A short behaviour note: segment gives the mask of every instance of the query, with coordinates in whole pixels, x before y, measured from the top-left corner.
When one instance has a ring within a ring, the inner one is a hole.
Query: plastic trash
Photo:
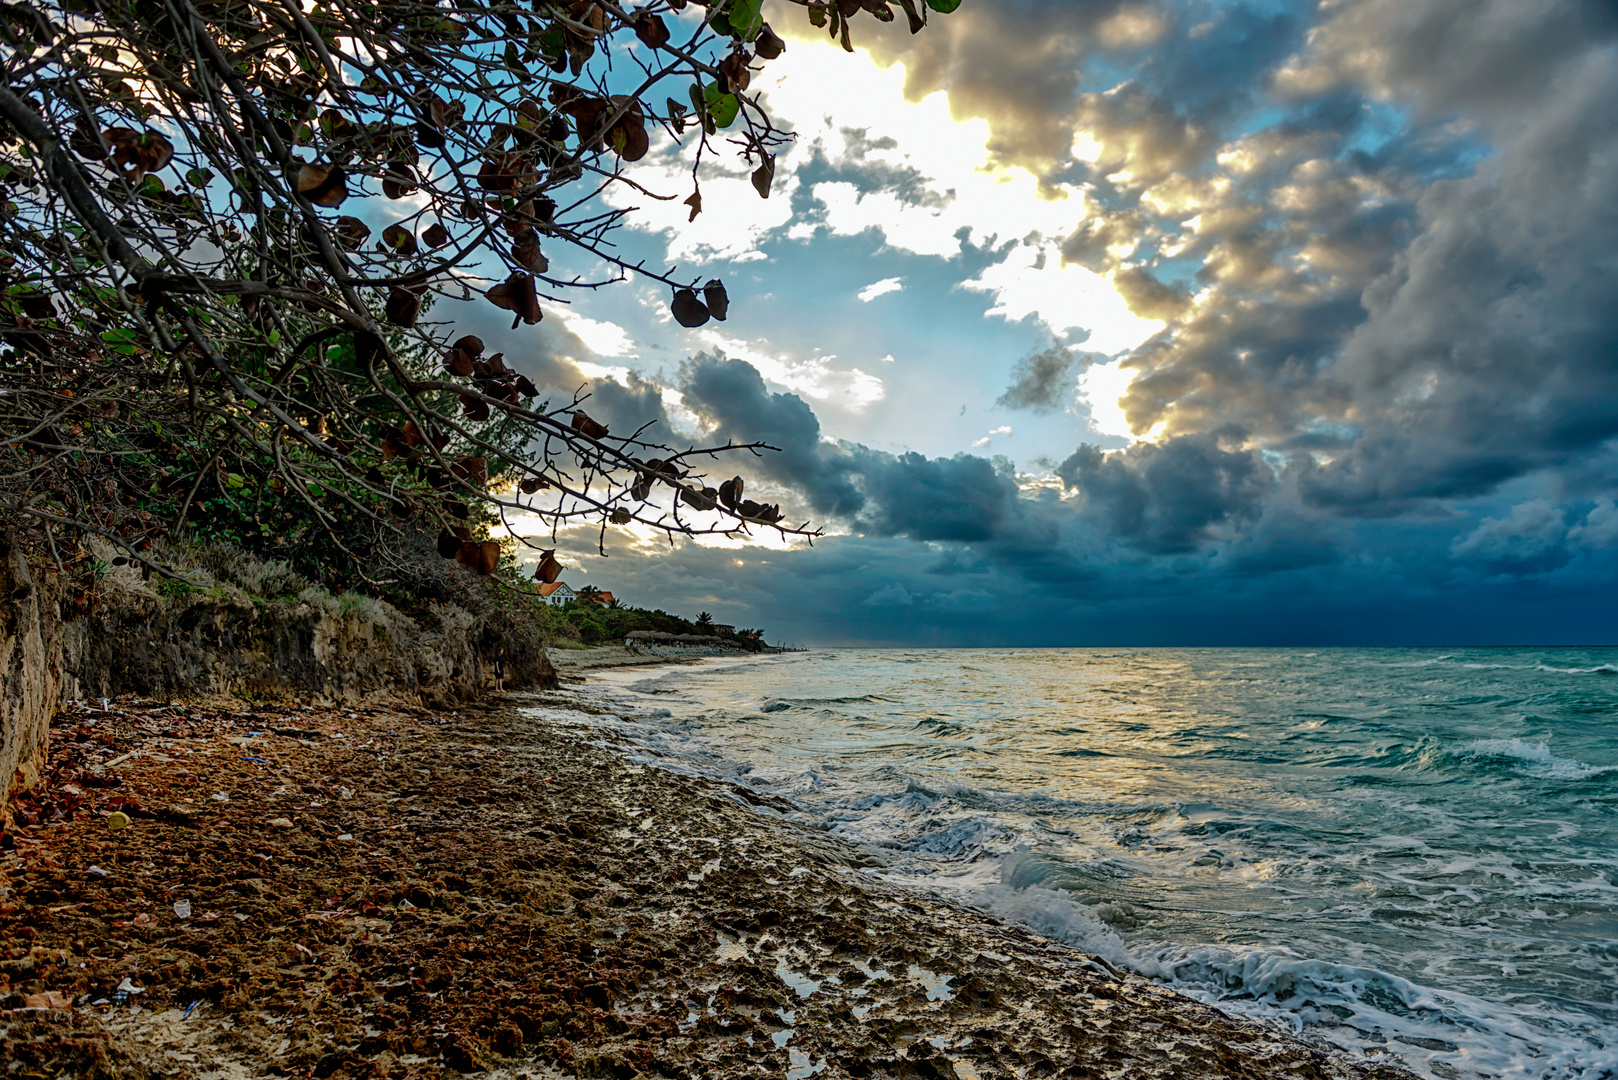
[[[190,919],[192,912],[192,907],[191,902],[187,899],[183,899],[173,904],[173,909],[177,917],[181,919]]]
[[[55,991],[44,991],[40,993],[24,995],[23,1000],[23,1009],[28,1010],[65,1010],[71,1008],[71,1003],[65,994]]]
[[[114,811],[107,819],[108,828],[115,832],[119,831],[127,827],[131,824],[131,819],[128,815],[121,811]]]

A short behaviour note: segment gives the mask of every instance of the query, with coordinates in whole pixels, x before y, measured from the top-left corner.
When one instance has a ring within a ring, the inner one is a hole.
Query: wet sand
[[[134,705],[115,715],[73,713],[57,718],[47,783],[16,805],[21,822],[0,843],[0,1050],[18,1075],[213,1077],[707,1077],[1131,1077],[1401,1077],[1397,1068],[1353,1063],[1273,1029],[1229,1017],[1030,933],[869,879],[865,852],[770,817],[769,801],[730,785],[693,779],[628,762],[599,729],[568,723],[569,711],[597,708],[587,691],[524,694],[447,715],[264,707],[249,711]],[[114,810],[133,820],[122,832],[108,829]]]

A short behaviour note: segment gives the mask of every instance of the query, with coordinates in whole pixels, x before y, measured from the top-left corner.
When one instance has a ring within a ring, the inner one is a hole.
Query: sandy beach
[[[0,1048],[23,1076],[322,1077],[789,1077],[1400,1077],[1400,1070],[1355,1064],[1273,1029],[1237,1020],[1007,924],[869,880],[861,850],[768,817],[752,792],[627,762],[603,732],[567,721],[598,707],[588,691],[523,694],[446,715],[275,707],[224,710],[142,703],[57,718],[47,782],[18,804],[19,824],[1,843]],[[113,812],[132,823],[111,831]]]
[[[585,649],[549,648],[546,652],[558,674],[565,677],[594,669],[635,666],[644,666],[693,663],[712,658],[738,658],[752,655],[740,649],[707,649],[695,648],[687,650],[668,648],[640,647],[633,649],[622,646],[599,646]]]

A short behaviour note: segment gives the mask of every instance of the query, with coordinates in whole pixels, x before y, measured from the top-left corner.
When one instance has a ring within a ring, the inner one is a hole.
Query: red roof
[[[560,589],[567,588],[570,593],[572,590],[562,582],[556,582],[552,583],[544,583],[540,585],[539,590],[540,597],[548,597],[553,593]]]

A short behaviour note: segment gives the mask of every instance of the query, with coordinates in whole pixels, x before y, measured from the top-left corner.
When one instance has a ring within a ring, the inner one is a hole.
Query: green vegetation
[[[737,648],[755,651],[765,646],[762,629],[739,629],[731,634],[716,630],[711,616],[704,612],[692,620],[657,609],[650,610],[613,603],[603,604],[590,598],[594,591],[587,586],[580,590],[580,597],[563,605],[546,607],[545,616],[548,636],[561,643],[571,641],[589,645],[622,643],[627,634],[637,631],[656,631],[673,634],[712,636],[727,640]]]

